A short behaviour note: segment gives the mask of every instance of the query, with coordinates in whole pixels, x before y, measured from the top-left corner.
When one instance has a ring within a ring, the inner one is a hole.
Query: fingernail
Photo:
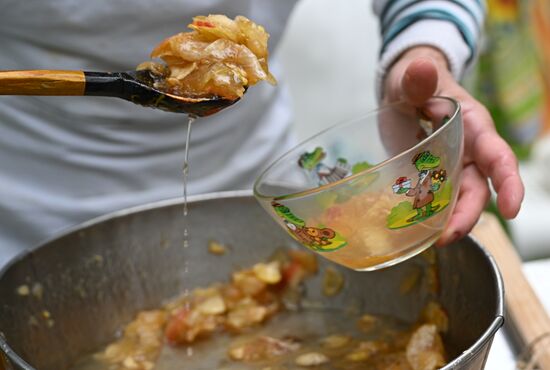
[[[448,231],[441,236],[441,237],[436,244],[437,247],[444,247],[457,241],[460,237],[460,233],[457,231],[452,232]]]
[[[460,233],[457,231],[455,231],[449,239],[449,244],[455,243],[455,242],[459,240],[460,236]]]

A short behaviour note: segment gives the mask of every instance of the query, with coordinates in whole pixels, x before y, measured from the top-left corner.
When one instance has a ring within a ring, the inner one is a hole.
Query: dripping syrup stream
[[[183,235],[183,247],[188,249],[189,245],[188,237],[187,218],[188,213],[187,194],[187,186],[189,170],[189,151],[191,135],[192,128],[192,124],[196,118],[189,115],[187,125],[187,131],[185,143],[184,154],[184,161],[182,170],[183,186],[183,224],[184,228]],[[187,266],[185,268],[187,271]]]
[[[189,115],[187,123],[187,131],[184,152],[184,161],[182,169],[183,191],[183,246],[184,250],[189,248],[189,244],[188,219],[187,219],[189,211],[188,212],[187,195],[187,186],[189,170],[189,150],[191,137],[192,125],[196,118]],[[187,287],[184,291],[184,296],[186,300],[184,308],[190,310],[190,292]],[[183,267],[183,274],[186,275],[189,273],[189,260],[190,256],[186,254]],[[186,353],[189,358],[193,355],[193,347],[189,346],[186,349]]]
[[[185,218],[188,214],[187,195],[187,181],[189,170],[189,150],[191,134],[192,123],[194,122],[196,118],[192,116],[188,116],[187,133],[186,137],[184,153],[183,174],[183,193],[184,201],[183,214]],[[186,228],[184,235],[187,230]]]

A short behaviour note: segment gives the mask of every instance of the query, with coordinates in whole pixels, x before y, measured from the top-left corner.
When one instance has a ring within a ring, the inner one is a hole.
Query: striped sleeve
[[[422,45],[432,46],[439,49],[446,55],[453,76],[458,80],[462,77],[464,72],[473,62],[476,56],[486,11],[484,0],[373,0],[373,11],[379,16],[382,39],[378,77],[378,92],[381,93],[381,84],[387,68],[393,63],[398,56],[411,47]]]

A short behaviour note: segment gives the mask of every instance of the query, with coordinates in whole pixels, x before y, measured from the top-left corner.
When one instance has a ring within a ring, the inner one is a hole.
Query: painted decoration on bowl
[[[298,160],[298,165],[317,181],[318,185],[321,186],[338,181],[352,175],[368,169],[372,167],[370,163],[366,161],[356,163],[352,165],[346,158],[338,157],[334,165],[330,166],[323,162],[327,155],[326,151],[321,147],[316,147],[313,151],[303,153]]]
[[[452,191],[452,187],[450,183],[447,179],[447,174],[445,169],[441,168],[441,158],[428,151],[424,151],[419,153],[413,158],[412,163],[418,172],[418,179],[413,187],[413,180],[406,177],[398,177],[392,187],[393,193],[397,195],[403,195],[413,198],[412,201],[404,201],[400,203],[392,209],[387,219],[387,226],[391,229],[398,229],[420,223],[445,209],[450,202]]]
[[[338,158],[334,166],[329,166],[321,161],[326,158],[326,151],[321,147],[317,147],[311,152],[306,152],[301,155],[298,161],[298,165],[310,174],[316,177],[319,186],[326,185],[326,184],[340,180],[348,176],[351,172],[352,168],[346,159],[342,158]]]
[[[318,225],[318,227],[307,226],[305,221],[293,214],[288,207],[280,203],[273,201],[271,204],[277,214],[283,221],[286,226],[286,229],[293,238],[310,249],[317,252],[329,252],[337,250],[347,245],[347,243],[343,237],[331,228],[324,227],[323,225]]]

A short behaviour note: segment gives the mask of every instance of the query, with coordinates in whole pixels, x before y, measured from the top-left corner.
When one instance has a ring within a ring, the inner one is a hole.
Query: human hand
[[[496,132],[493,121],[487,109],[456,82],[449,70],[445,56],[437,49],[425,45],[408,50],[390,67],[384,82],[384,104],[404,100],[416,107],[420,107],[433,95],[449,96],[458,100],[461,104],[464,129],[464,148],[462,181],[460,186],[457,204],[446,228],[437,243],[439,245],[447,244],[462,238],[473,228],[490,197],[488,178],[497,194],[497,206],[502,216],[509,219],[515,217],[519,211],[524,194],[524,187],[519,175],[517,159],[509,146]]]

